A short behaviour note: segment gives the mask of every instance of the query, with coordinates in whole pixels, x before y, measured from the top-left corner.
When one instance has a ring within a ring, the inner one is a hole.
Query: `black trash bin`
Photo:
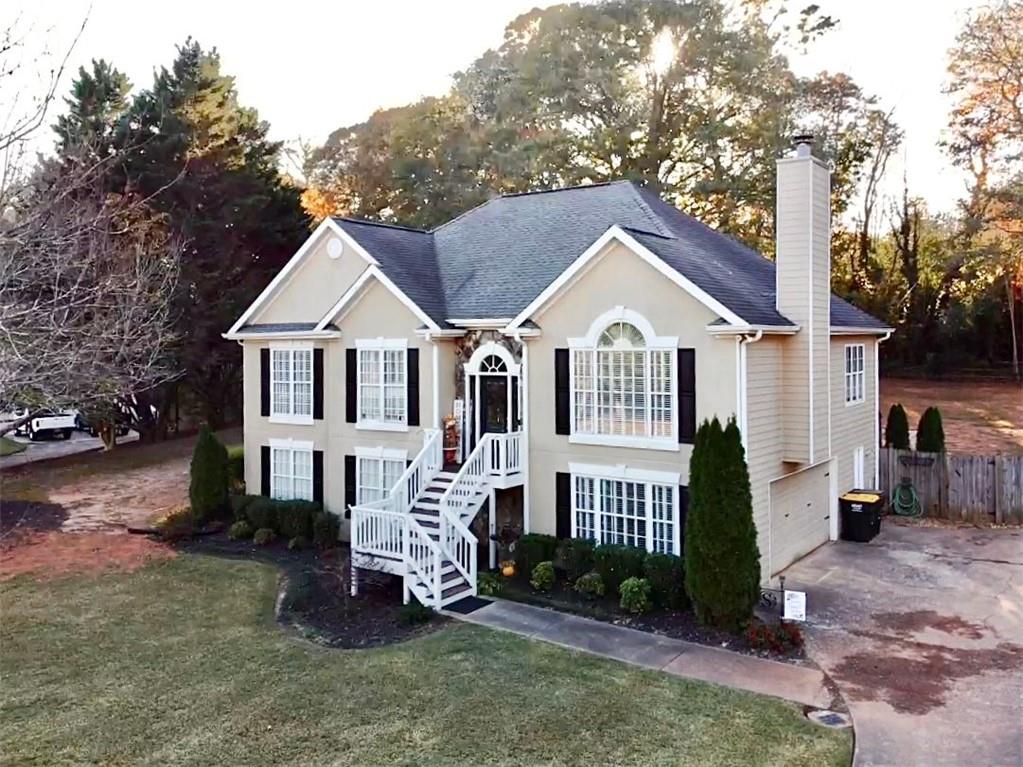
[[[879,533],[883,498],[882,494],[875,491],[865,490],[854,490],[840,496],[840,539],[857,542],[868,542]]]

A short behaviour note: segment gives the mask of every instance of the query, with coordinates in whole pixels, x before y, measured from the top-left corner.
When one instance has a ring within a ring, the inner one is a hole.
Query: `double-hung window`
[[[358,425],[370,428],[403,429],[408,423],[407,402],[407,345],[404,339],[393,340],[380,339],[373,341],[357,341],[358,367]]]
[[[595,467],[574,465],[572,469],[573,506],[572,511],[572,537],[588,538],[602,544],[623,544],[642,548],[652,552],[678,554],[680,537],[678,508],[679,502],[678,475],[647,472],[621,472],[610,467]]]
[[[851,344],[844,347],[845,356],[844,383],[845,403],[849,405],[863,402],[865,398],[865,381],[864,344]]]
[[[588,339],[571,339],[571,438],[576,442],[677,448],[677,395],[675,339],[650,338],[633,323],[622,320],[616,320],[605,326],[593,342]]]
[[[313,423],[313,349],[311,345],[302,347],[284,346],[272,346],[270,350],[271,358],[271,381],[270,420],[291,423]]]
[[[270,449],[271,453],[271,498],[283,500],[313,500],[313,451],[311,445],[307,447],[302,443],[286,441],[276,444],[272,440]]]
[[[406,467],[406,452],[401,450],[378,448],[357,448],[356,453],[357,466],[356,503],[362,504],[380,500],[388,494],[401,477]]]

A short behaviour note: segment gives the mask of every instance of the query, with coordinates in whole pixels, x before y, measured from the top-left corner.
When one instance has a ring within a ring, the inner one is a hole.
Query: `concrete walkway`
[[[833,698],[824,685],[824,675],[820,670],[740,654],[525,604],[498,599],[491,604],[465,615],[447,612],[450,617],[628,663],[686,678],[695,679],[742,690],[776,697],[819,708],[829,708]]]

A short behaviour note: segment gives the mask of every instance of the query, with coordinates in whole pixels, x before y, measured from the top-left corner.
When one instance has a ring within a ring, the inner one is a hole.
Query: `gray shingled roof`
[[[793,324],[775,309],[775,265],[755,251],[695,220],[631,182],[623,181],[572,188],[498,197],[429,232],[345,219],[335,220],[379,261],[384,272],[443,328],[447,319],[511,318],[516,316],[613,224],[627,230],[648,249],[750,324],[787,325]],[[832,300],[832,325],[882,329],[885,324],[836,297]]]

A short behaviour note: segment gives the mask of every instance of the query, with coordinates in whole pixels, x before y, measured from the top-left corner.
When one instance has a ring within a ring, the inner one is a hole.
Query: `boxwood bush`
[[[312,528],[312,535],[314,543],[319,547],[326,548],[336,545],[339,537],[339,527],[337,517],[332,513],[325,511],[318,511],[313,515]]]
[[[620,606],[631,613],[639,614],[647,612],[652,608],[650,583],[646,578],[630,577],[621,583],[619,590],[621,595]]]
[[[253,503],[259,500],[264,500],[263,496],[255,495],[231,495],[230,503],[234,520],[247,520],[247,508]]]
[[[604,596],[605,592],[605,585],[599,573],[595,572],[589,572],[582,575],[575,581],[574,588],[577,593],[588,599],[594,599]]]
[[[689,604],[685,589],[684,566],[684,560],[680,557],[674,555],[659,553],[651,553],[646,556],[643,569],[646,579],[650,582],[651,590],[651,600],[656,607],[677,610],[685,610]]]
[[[592,540],[580,538],[563,539],[558,545],[556,561],[565,572],[568,580],[574,582],[593,569],[595,544]]]
[[[621,584],[630,577],[641,578],[644,574],[644,562],[648,553],[643,549],[626,545],[610,544],[597,546],[594,551],[594,568],[600,575],[609,594],[617,593]]]
[[[515,553],[515,561],[520,572],[531,574],[536,566],[542,562],[551,561],[555,558],[558,541],[554,536],[531,533],[520,537],[516,544]]]
[[[275,529],[281,536],[289,539],[298,538],[304,538],[308,539],[312,537],[313,515],[320,511],[320,505],[314,502],[298,500],[278,502],[276,513],[276,524]]]
[[[550,592],[555,583],[555,574],[553,562],[549,561],[545,561],[537,564],[532,573],[530,583],[534,589],[540,592]]]
[[[261,546],[268,545],[276,540],[277,536],[274,530],[270,528],[260,528],[255,531],[253,538],[254,543]]]
[[[252,526],[257,530],[265,528],[275,530],[277,523],[277,509],[280,502],[264,497],[257,497],[245,507],[245,513],[246,517]]]

